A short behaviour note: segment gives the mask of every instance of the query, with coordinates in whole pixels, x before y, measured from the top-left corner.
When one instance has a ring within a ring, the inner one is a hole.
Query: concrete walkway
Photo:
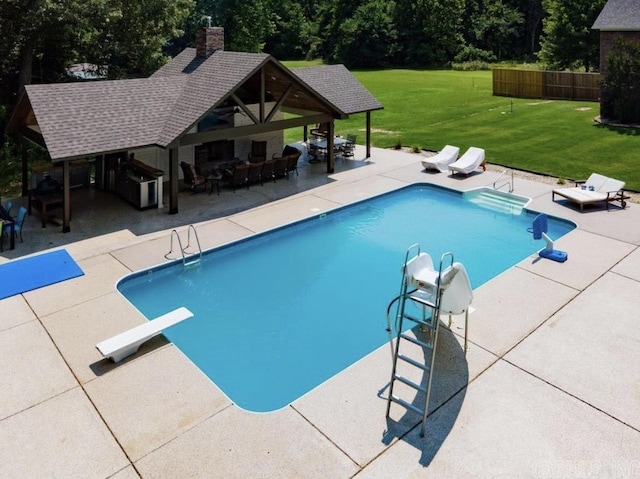
[[[282,410],[262,415],[240,410],[176,348],[160,336],[145,344],[137,354],[117,366],[101,358],[94,344],[145,320],[114,288],[121,276],[165,261],[170,229],[194,223],[204,249],[416,182],[430,182],[461,190],[492,184],[498,174],[489,171],[464,178],[423,172],[418,155],[374,149],[372,159],[338,162],[334,176],[310,171],[288,181],[215,195],[180,195],[181,209],[179,216],[160,211],[137,212],[122,202],[97,198],[101,192],[90,193],[103,211],[85,215],[81,199],[74,208],[71,234],[50,226],[42,230],[34,217],[30,217],[24,243],[0,256],[0,261],[51,247],[66,247],[86,275],[0,301],[0,475],[4,478],[46,477],[83,478],[258,478],[551,477],[639,477],[640,471],[640,330],[637,326],[640,292],[640,205],[632,204],[626,209],[580,211],[551,201],[551,186],[516,178],[514,192],[534,199],[529,208],[573,220],[580,226],[555,243],[570,256],[563,265],[531,256],[476,290],[470,324],[470,350],[462,352],[463,318],[441,333],[427,433],[418,437],[420,418],[394,405],[387,421],[385,395],[390,373],[389,346],[385,345]],[[118,221],[130,223],[113,230]]]

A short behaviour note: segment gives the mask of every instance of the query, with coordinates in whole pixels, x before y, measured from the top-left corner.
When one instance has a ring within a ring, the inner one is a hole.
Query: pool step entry
[[[187,232],[187,245],[183,248],[179,233],[175,229],[171,231],[170,250],[165,256],[166,259],[172,260],[177,258],[170,257],[174,254],[174,238],[176,239],[180,252],[184,266],[191,266],[199,264],[202,259],[202,251],[197,233],[193,225],[189,225]],[[192,240],[191,236],[192,232],[195,239],[195,245],[192,247]],[[197,246],[197,251],[195,250],[195,246]]]
[[[508,214],[517,215],[521,213],[523,208],[530,202],[529,198],[488,188],[479,188],[463,193],[464,198],[477,205],[495,211]]]
[[[402,271],[402,279],[400,293],[388,306],[387,311],[388,331],[391,332],[390,312],[397,303],[395,348],[392,343],[393,360],[386,416],[389,417],[391,404],[395,403],[422,416],[420,436],[424,436],[434,370],[441,313],[456,314],[465,313],[465,352],[467,347],[468,315],[473,295],[469,279],[463,264],[454,262],[453,253],[445,253],[441,256],[439,265],[436,269],[430,256],[426,253],[421,253],[419,244],[415,244],[408,249]],[[404,391],[415,391],[414,400],[403,399],[393,392],[397,381],[408,387]],[[415,345],[421,348],[423,357],[419,360],[411,357],[403,350],[409,348],[415,350]],[[400,369],[411,374],[417,370],[421,377],[419,383],[400,374]],[[403,332],[405,320],[415,323],[415,336],[409,332]],[[409,259],[413,251],[417,252],[413,258]]]

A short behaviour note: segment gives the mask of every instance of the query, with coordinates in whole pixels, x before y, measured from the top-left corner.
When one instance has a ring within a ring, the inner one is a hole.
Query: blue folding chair
[[[23,242],[22,233],[23,226],[27,212],[27,208],[23,206],[21,206],[18,211],[18,216],[16,217],[15,224],[14,229],[15,227],[15,233],[16,237],[20,236],[20,241]]]
[[[7,213],[7,214],[11,216],[11,210],[13,206],[13,205],[12,201],[7,201],[4,207]]]

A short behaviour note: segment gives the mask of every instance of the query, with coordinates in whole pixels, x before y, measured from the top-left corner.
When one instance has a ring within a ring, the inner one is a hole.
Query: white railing
[[[508,193],[512,193],[514,189],[514,173],[512,169],[507,169],[502,172],[497,179],[493,182],[493,186],[494,190],[498,190],[504,186],[508,186]],[[504,179],[502,183],[499,182],[510,172],[510,181],[508,178]]]

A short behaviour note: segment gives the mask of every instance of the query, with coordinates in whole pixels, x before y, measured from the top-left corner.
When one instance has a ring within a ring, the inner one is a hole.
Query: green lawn
[[[451,71],[398,70],[376,71],[354,71],[353,73],[384,106],[384,110],[372,112],[372,144],[386,149],[398,145],[438,150],[446,144],[458,145],[463,151],[470,146],[485,148],[488,162],[570,179],[586,178],[592,171],[624,180],[628,189],[640,191],[640,131],[602,127],[592,121],[599,113],[599,105],[593,102],[549,101],[492,96],[492,76],[490,71],[471,72]],[[361,114],[336,123],[336,133],[344,135],[350,133],[357,134],[359,143],[364,142],[365,115]],[[286,131],[287,141],[298,141],[301,136],[301,130]]]

